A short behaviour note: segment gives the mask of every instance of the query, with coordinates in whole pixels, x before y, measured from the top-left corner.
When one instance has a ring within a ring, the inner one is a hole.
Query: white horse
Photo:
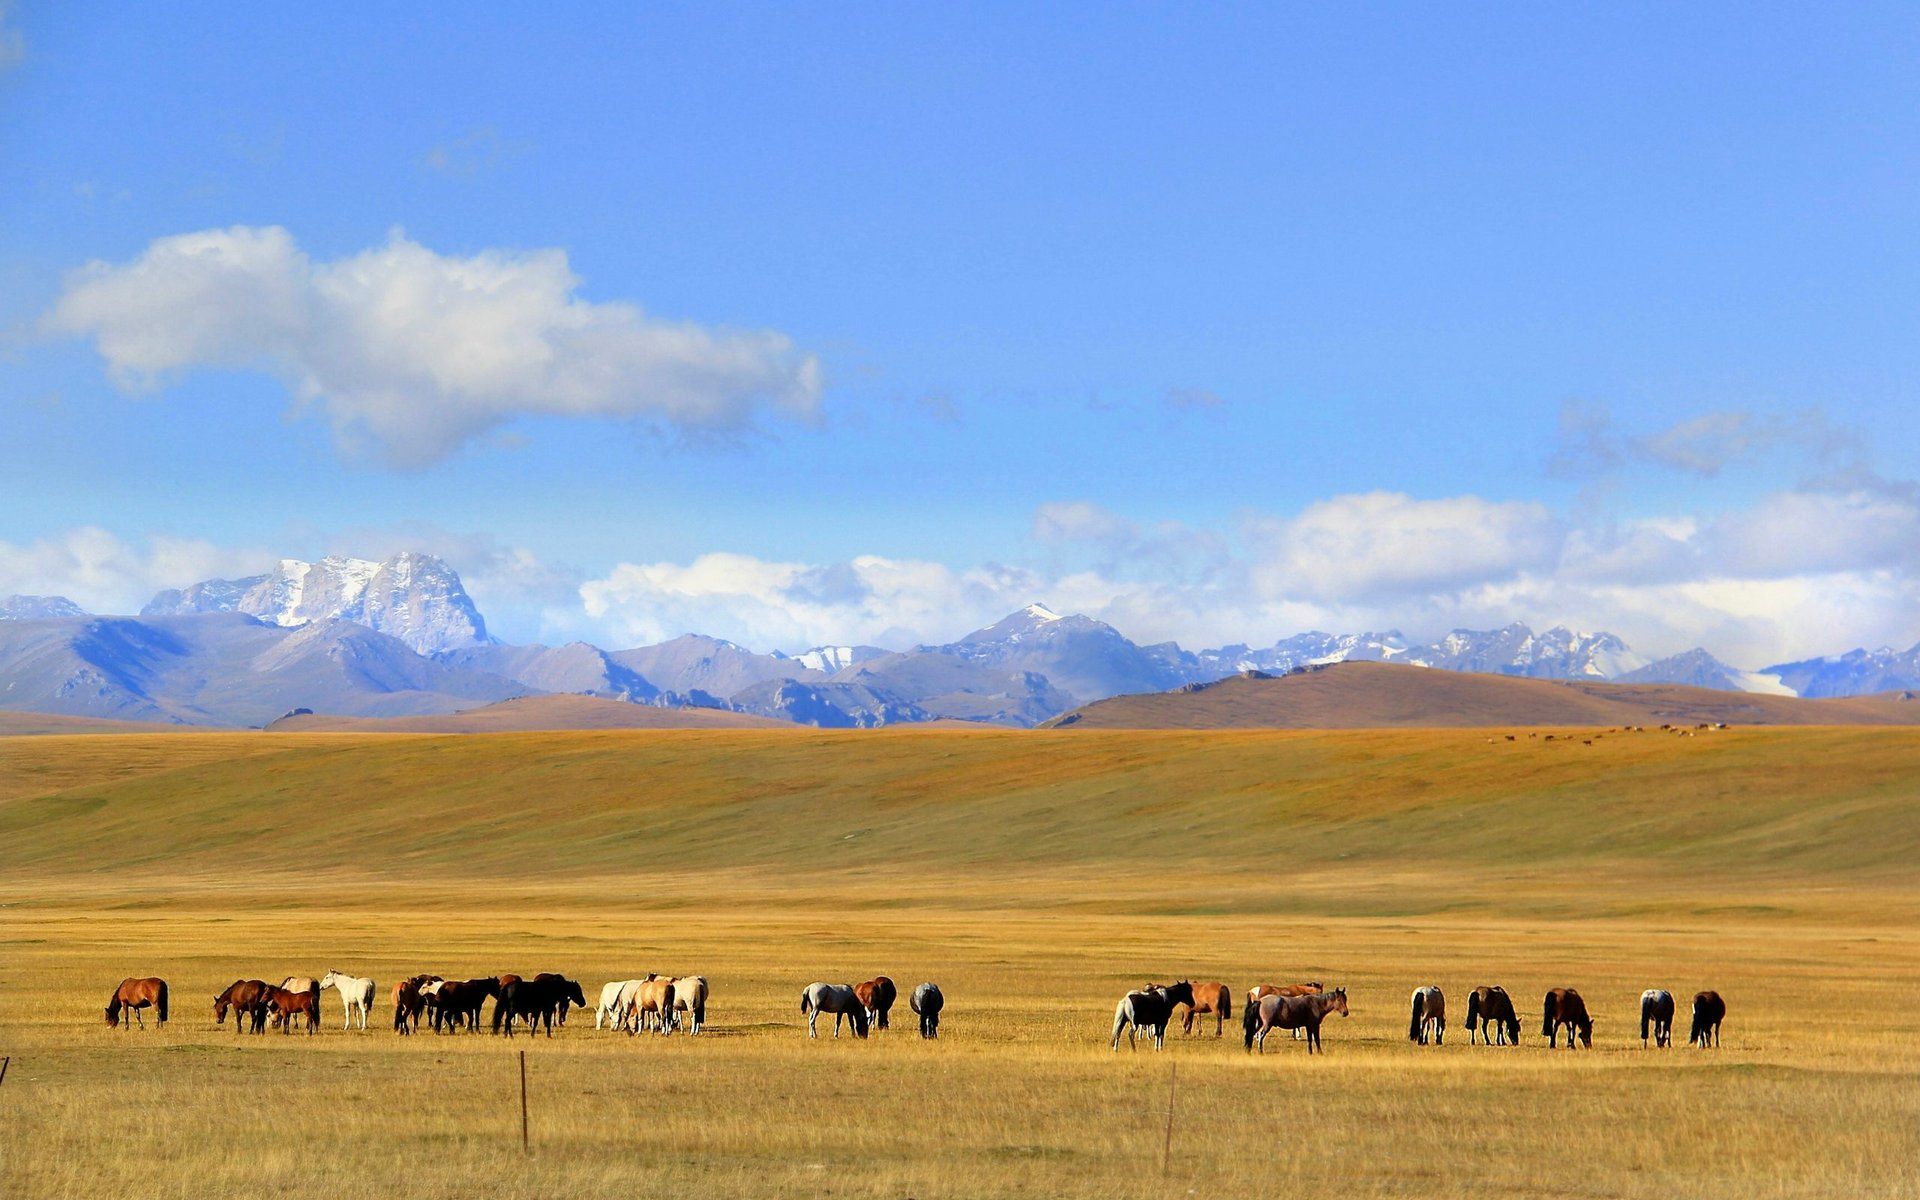
[[[603,985],[596,1008],[595,1023],[596,1030],[607,1026],[607,1022],[617,1020],[620,1011],[618,1002],[623,990],[632,980],[611,981]],[[612,1028],[618,1029],[620,1025],[614,1024]]]
[[[800,1002],[800,1012],[808,1017],[807,1025],[809,1038],[817,1038],[817,1020],[822,1013],[833,1013],[835,1020],[833,1037],[838,1038],[842,1019],[850,1021],[855,1037],[867,1038],[869,1025],[865,1007],[858,998],[852,985],[815,982],[804,990]]]
[[[679,1022],[678,1013],[687,1012],[688,1034],[698,1034],[704,1026],[706,1003],[708,996],[708,985],[704,976],[679,977],[673,981],[671,995],[672,1022],[677,1026]]]
[[[352,977],[331,969],[319,980],[319,990],[333,988],[338,992],[343,1003],[343,1029],[350,1028],[356,1010],[359,1017],[359,1028],[365,1031],[368,1013],[374,998],[377,983],[371,978]]]

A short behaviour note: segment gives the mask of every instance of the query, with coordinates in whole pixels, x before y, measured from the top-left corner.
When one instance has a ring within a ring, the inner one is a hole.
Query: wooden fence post
[[[528,1114],[526,1059],[525,1050],[520,1050],[519,1055],[520,1081],[520,1096],[522,1120],[523,1153],[530,1153],[530,1144]]]

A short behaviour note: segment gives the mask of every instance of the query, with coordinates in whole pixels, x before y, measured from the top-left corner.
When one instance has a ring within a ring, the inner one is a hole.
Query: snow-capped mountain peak
[[[235,580],[208,580],[179,591],[162,592],[142,610],[142,615],[229,611],[243,612],[284,627],[296,627],[327,618],[351,621],[394,636],[422,654],[489,643],[484,622],[453,569],[436,557],[417,552],[403,552],[381,562],[335,555],[313,562],[286,558],[267,574]]]
[[[0,599],[0,620],[24,620],[80,617],[88,615],[86,611],[65,596],[12,595]]]
[[[1041,622],[1051,622],[1063,619],[1062,615],[1052,610],[1043,604],[1037,602],[1028,605],[1022,612],[1027,616]]]

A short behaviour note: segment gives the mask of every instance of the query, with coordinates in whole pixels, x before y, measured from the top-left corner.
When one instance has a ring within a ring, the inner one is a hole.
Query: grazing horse
[[[1301,983],[1286,985],[1260,984],[1248,989],[1248,1007],[1258,1004],[1265,997],[1272,995],[1287,997],[1320,994],[1325,990],[1319,981],[1306,981]],[[1295,1027],[1289,1035],[1296,1040],[1304,1036],[1302,1029]]]
[[[515,1017],[522,1019],[530,1033],[538,1033],[544,1021],[546,1036],[551,1037],[557,1011],[561,1005],[570,1002],[585,1007],[585,1000],[579,984],[556,974],[546,973],[529,980],[517,980],[501,990],[494,1009],[492,1028],[495,1034],[502,1032],[503,1021],[506,1035],[512,1037]]]
[[[897,998],[897,990],[893,981],[887,976],[881,975],[856,986],[855,991],[862,1004],[866,1008],[869,1024],[878,1029],[889,1029],[889,1012]]]
[[[600,1029],[608,1023],[616,1021],[619,1010],[618,1003],[623,989],[629,984],[637,981],[622,980],[609,982],[603,985],[596,1008],[595,1028]],[[619,1027],[616,1023],[613,1028]]]
[[[1135,1030],[1150,1031],[1155,1050],[1163,1049],[1166,1030],[1176,1006],[1182,1004],[1190,1007],[1195,1003],[1191,982],[1182,980],[1170,985],[1148,985],[1143,989],[1127,993],[1116,1005],[1110,1045],[1116,1053],[1121,1033],[1125,1032],[1131,1049],[1137,1049]]]
[[[1183,1006],[1182,1026],[1183,1034],[1192,1035],[1197,1016],[1211,1014],[1216,1016],[1216,1037],[1222,1036],[1224,1020],[1231,1017],[1232,1003],[1231,990],[1227,985],[1217,982],[1203,982],[1191,984],[1195,1003]]]
[[[1274,1028],[1304,1029],[1308,1054],[1322,1051],[1320,1029],[1326,1015],[1336,1012],[1343,1017],[1350,1015],[1345,987],[1337,987],[1333,991],[1295,996],[1271,994],[1248,1006],[1243,1015],[1243,1027],[1246,1049],[1264,1051],[1265,1036]]]
[[[625,981],[616,1001],[615,1010],[617,1019],[616,1028],[631,1029],[640,1012],[641,991],[648,981],[658,978],[657,974],[649,972],[644,978]]]
[[[1446,1021],[1444,992],[1437,986],[1428,985],[1416,989],[1412,995],[1409,1040],[1423,1046],[1429,1044],[1442,1045]]]
[[[1717,1047],[1720,1041],[1719,1030],[1726,1013],[1726,1001],[1715,991],[1708,990],[1697,993],[1694,999],[1689,1044],[1706,1048],[1710,1045]]]
[[[700,1033],[705,1025],[706,1004],[709,992],[707,981],[704,976],[677,977],[671,984],[672,1025],[679,1025],[678,1013],[687,1013],[688,1032],[691,1036]]]
[[[286,977],[280,986],[281,989],[297,993],[312,992],[315,998],[315,1013],[318,1014],[318,995],[320,984],[318,979],[311,977]],[[285,1015],[275,1012],[272,1017],[272,1023],[278,1025]]]
[[[375,997],[376,983],[372,978],[354,977],[329,969],[319,982],[318,986],[321,991],[332,987],[338,992],[343,1003],[343,1029],[350,1028],[354,1014],[358,1012],[360,1029],[365,1031],[368,1013]]]
[[[236,1035],[249,1029],[255,1034],[264,1033],[268,1010],[268,993],[271,987],[262,980],[236,980],[216,998],[213,1007],[216,1024],[223,1024],[229,1010],[234,1011]]]
[[[413,984],[418,993],[419,1005],[410,1015],[412,1030],[417,1032],[422,1010],[426,1013],[430,1024],[437,1018],[438,1010],[437,988],[443,981],[441,976],[430,974],[420,974],[410,978],[409,982]]]
[[[1650,1036],[1655,1047],[1669,1047],[1671,1042],[1671,1029],[1676,1006],[1672,993],[1664,989],[1650,989],[1643,992],[1640,1003],[1640,1030],[1644,1048],[1648,1042]]]
[[[921,1037],[928,1039],[937,1039],[940,1014],[944,1005],[944,997],[936,983],[924,982],[916,987],[910,998],[910,1009],[919,1016]]]
[[[556,973],[542,972],[534,976],[534,982],[557,988],[559,996],[553,1018],[559,1025],[564,1026],[569,1008],[575,1006],[585,1008],[585,1003],[578,984]]]
[[[656,1030],[664,1035],[672,1013],[673,978],[655,974],[640,982],[635,991],[630,1011],[631,1024],[627,1027],[631,1036],[649,1030]]]
[[[459,1029],[463,1026],[471,1032],[479,1029],[479,1015],[487,998],[498,999],[501,993],[497,979],[489,977],[457,981],[443,981],[423,988],[423,993],[434,996],[434,1028],[436,1033]]]
[[[1520,1022],[1510,997],[1504,989],[1498,985],[1477,987],[1469,997],[1465,1024],[1470,1036],[1470,1045],[1474,1043],[1476,1026],[1480,1037],[1488,1044],[1507,1044],[1519,1044]]]
[[[281,1029],[283,1035],[291,1032],[295,1017],[305,1015],[307,1024],[307,1031],[310,1036],[318,1030],[320,1022],[318,989],[295,991],[284,988],[271,988],[267,989],[267,1003]]]
[[[394,1006],[393,1029],[401,1035],[411,1035],[417,1027],[420,1012],[425,1002],[421,992],[421,984],[415,979],[408,979],[395,984],[392,993]]]
[[[141,1010],[151,1006],[156,1010],[157,1024],[164,1024],[168,1019],[168,988],[165,981],[156,977],[138,978],[129,977],[120,983],[105,1010],[105,1019],[108,1027],[118,1027],[121,1023],[123,1010],[131,1013],[140,1027],[145,1028]]]
[[[1554,988],[1547,992],[1544,999],[1542,1036],[1547,1036],[1551,1047],[1556,1045],[1558,1030],[1563,1025],[1568,1028],[1566,1047],[1570,1049],[1574,1047],[1574,1038],[1577,1033],[1583,1046],[1590,1049],[1593,1023],[1578,991],[1570,988]]]
[[[804,988],[800,1003],[800,1012],[807,1017],[808,1038],[817,1038],[817,1020],[822,1013],[834,1014],[834,1037],[839,1038],[841,1022],[844,1017],[851,1025],[855,1036],[863,1039],[868,1036],[869,1023],[866,1009],[852,985],[815,982]]]

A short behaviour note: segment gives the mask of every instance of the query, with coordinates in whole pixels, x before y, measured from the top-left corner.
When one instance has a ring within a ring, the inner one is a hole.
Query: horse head
[[[587,1005],[581,985],[577,981],[563,980],[565,991],[565,996],[573,1005],[583,1008]]]
[[[1343,986],[1335,988],[1331,995],[1331,999],[1327,1011],[1337,1011],[1344,1017],[1350,1015],[1346,990]]]
[[[1195,1006],[1195,1001],[1190,980],[1183,979],[1161,990],[1171,1005],[1185,1004],[1190,1007]]]
[[[855,1036],[859,1038],[867,1038],[869,1031],[869,1024],[865,1008],[857,1002],[847,1013],[851,1020]]]

